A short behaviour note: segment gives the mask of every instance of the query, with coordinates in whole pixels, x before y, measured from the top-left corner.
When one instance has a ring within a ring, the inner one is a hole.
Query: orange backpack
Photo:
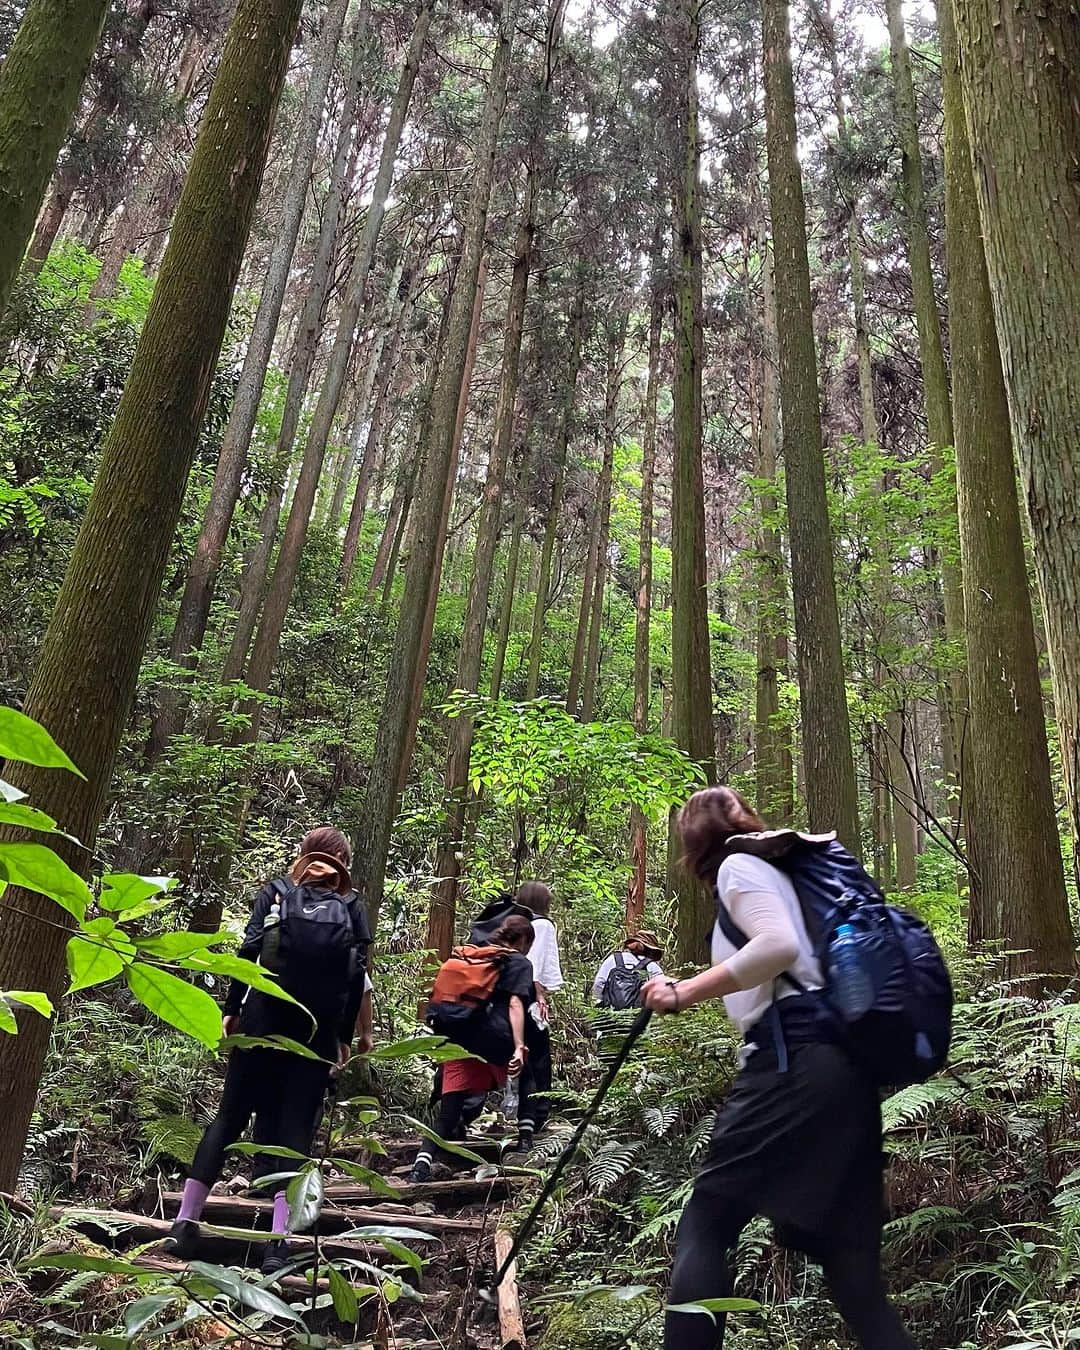
[[[445,1037],[469,1053],[495,1064],[507,1064],[513,1053],[513,1041],[508,1020],[493,997],[506,960],[515,953],[512,948],[491,945],[481,946],[466,945],[453,950],[451,957],[439,968],[425,1020],[434,1032]]]
[[[431,998],[433,1005],[450,1004],[464,1005],[471,1009],[487,1003],[493,996],[507,956],[512,954],[513,949],[499,946],[479,946],[465,945],[452,951],[451,957],[442,965],[436,976]]]

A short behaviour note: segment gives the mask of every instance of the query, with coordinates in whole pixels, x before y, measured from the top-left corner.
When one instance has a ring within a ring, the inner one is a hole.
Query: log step
[[[320,1217],[320,1232],[338,1232],[365,1225],[398,1226],[436,1235],[451,1234],[478,1234],[484,1227],[482,1218],[448,1218],[443,1216],[414,1214],[405,1207],[390,1208],[357,1206],[344,1196],[327,1187],[327,1197],[335,1201],[333,1205],[324,1205]],[[271,1215],[273,1202],[251,1198],[212,1195],[207,1198],[204,1214],[206,1222],[221,1222],[227,1220],[234,1226],[254,1227],[259,1217]],[[169,1192],[163,1198],[167,1210],[172,1212],[179,1208],[180,1193]]]

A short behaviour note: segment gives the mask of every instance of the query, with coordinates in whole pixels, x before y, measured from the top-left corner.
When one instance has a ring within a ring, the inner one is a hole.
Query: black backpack
[[[647,957],[639,958],[633,966],[628,965],[625,954],[620,950],[614,954],[615,966],[606,979],[600,995],[600,1006],[609,1009],[622,1010],[642,1007],[642,988],[647,979],[647,970],[650,963]]]
[[[471,926],[468,938],[468,944],[474,946],[485,946],[490,942],[493,935],[507,918],[517,915],[527,918],[531,921],[535,917],[532,910],[517,902],[513,895],[503,894],[483,908]]]
[[[297,886],[285,877],[270,883],[276,900],[264,925],[261,964],[277,975],[281,986],[322,1022],[340,1016],[345,1009],[350,985],[364,965],[370,936],[366,915],[355,892],[345,897],[334,890],[305,885]]]
[[[794,886],[810,939],[826,982],[819,995],[834,1034],[879,1086],[896,1088],[927,1080],[945,1066],[951,1039],[953,994],[948,968],[931,931],[917,915],[889,904],[862,864],[831,835],[811,836],[787,830],[735,836],[727,841],[727,850],[760,856],[786,874]],[[829,978],[832,946],[840,925],[849,925],[862,967],[874,986],[874,1001],[868,1012],[848,1023],[830,997]],[[727,940],[740,949],[748,940],[717,895],[717,921]],[[780,978],[804,995],[808,991],[787,972]]]

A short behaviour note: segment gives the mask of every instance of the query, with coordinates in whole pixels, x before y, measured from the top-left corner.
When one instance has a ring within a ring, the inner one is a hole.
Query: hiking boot
[[[261,1264],[262,1275],[274,1275],[289,1262],[290,1258],[287,1241],[283,1239],[274,1239],[266,1244]]]
[[[410,1174],[409,1179],[410,1184],[420,1184],[428,1182],[431,1178],[431,1163],[426,1160],[420,1160],[415,1163]]]
[[[534,1140],[534,1128],[530,1125],[520,1125],[516,1147],[516,1151],[522,1153],[528,1153],[532,1148]]]
[[[162,1242],[162,1251],[186,1261],[193,1258],[197,1250],[200,1229],[196,1220],[178,1219],[172,1225],[168,1234]]]

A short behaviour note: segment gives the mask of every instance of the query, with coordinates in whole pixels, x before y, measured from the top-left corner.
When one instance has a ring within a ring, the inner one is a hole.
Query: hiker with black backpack
[[[564,983],[559,952],[557,931],[550,917],[552,891],[544,882],[526,881],[517,888],[516,903],[532,911],[534,939],[527,957],[533,970],[535,999],[529,1008],[525,1023],[528,1054],[521,1080],[518,1110],[518,1152],[528,1152],[537,1133],[543,1131],[550,1117],[551,1103],[547,1094],[552,1089],[551,1010],[549,995],[559,992]]]
[[[319,1057],[314,1059],[281,1049],[262,1046],[231,1050],[218,1114],[203,1135],[186,1181],[177,1217],[163,1246],[186,1260],[197,1251],[199,1223],[208,1193],[220,1174],[228,1148],[238,1140],[254,1115],[253,1139],[257,1144],[309,1154],[320,1121],[329,1080],[355,1049],[361,1053],[371,1048],[370,984],[365,967],[370,935],[366,913],[350,881],[351,848],[342,832],[327,825],[310,831],[302,841],[299,856],[287,875],[269,882],[257,895],[238,955],[267,967],[297,1003],[274,998],[233,979],[224,1004],[223,1035],[283,1036],[306,1045]],[[273,1193],[272,1231],[279,1236],[265,1245],[261,1270],[270,1275],[287,1263],[286,1230],[290,1207],[284,1186]],[[269,1154],[255,1158],[254,1181],[295,1167],[293,1162]]]
[[[621,949],[611,953],[599,966],[592,984],[592,996],[597,1008],[592,1024],[592,1032],[598,1057],[602,1064],[609,1064],[618,1052],[635,1014],[643,1005],[643,991],[648,980],[664,975],[660,962],[664,952],[653,933],[641,930],[629,937]]]
[[[488,1093],[521,1074],[527,1057],[526,1015],[535,997],[533,969],[527,957],[534,938],[532,921],[521,914],[511,914],[492,932],[483,945],[468,944],[454,950],[437,974],[425,1019],[433,1031],[469,1052],[473,1058],[448,1061],[441,1066],[441,1081],[436,1133],[449,1143],[465,1139],[467,1129],[482,1112]],[[414,1184],[429,1180],[435,1148],[425,1142],[418,1153],[410,1178]]]
[[[657,1013],[676,1013],[718,996],[744,1037],[741,1070],[718,1113],[708,1159],[699,1174],[680,1222],[665,1329],[665,1350],[718,1350],[724,1339],[724,1315],[674,1311],[674,1307],[731,1294],[729,1255],[748,1221],[759,1214],[772,1220],[778,1241],[820,1263],[837,1307],[863,1350],[913,1350],[914,1345],[887,1297],[879,1259],[883,1218],[883,1157],[879,1088],[924,1080],[943,1066],[949,1043],[952,996],[947,971],[930,933],[916,917],[888,906],[870,877],[834,837],[765,830],[762,820],[732,788],[716,787],[696,792],[678,815],[685,865],[718,898],[710,968],[686,980],[653,979],[644,987],[645,1006]]]

